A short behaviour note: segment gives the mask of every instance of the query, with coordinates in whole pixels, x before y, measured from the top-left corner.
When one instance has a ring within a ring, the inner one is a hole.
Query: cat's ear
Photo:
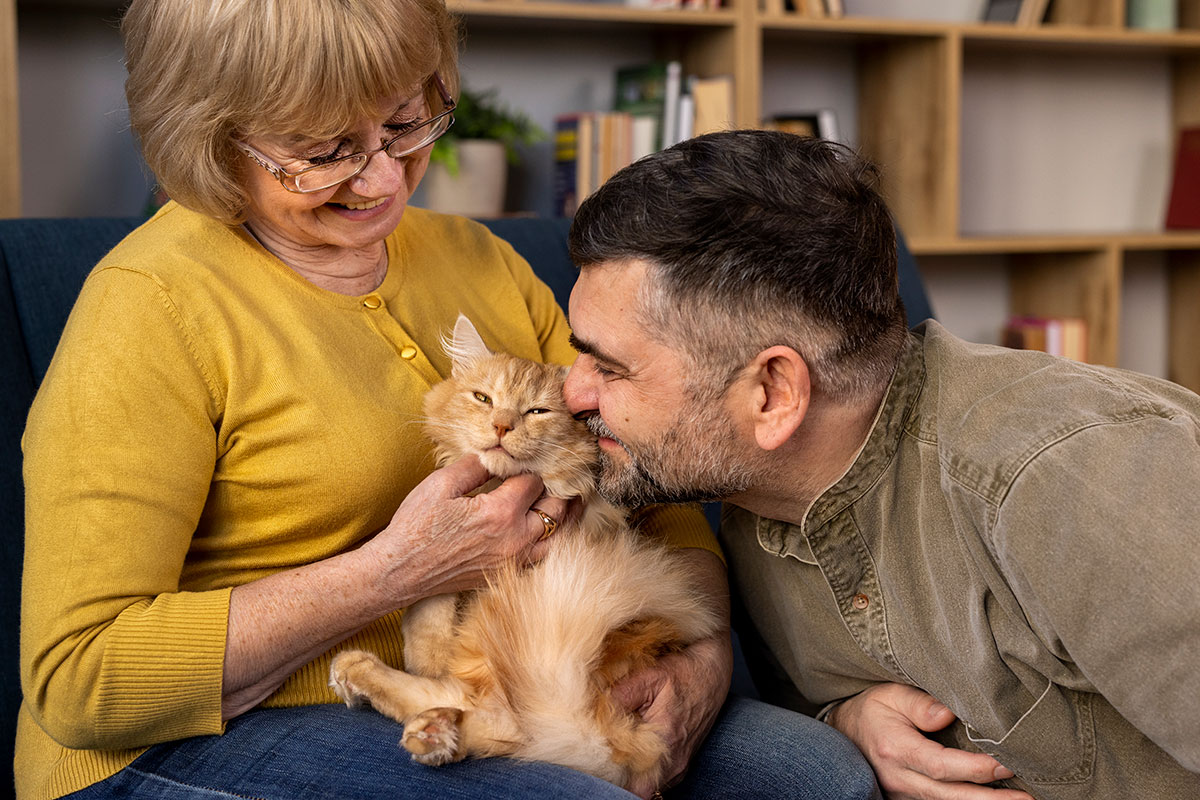
[[[465,315],[459,314],[451,339],[443,339],[443,348],[450,357],[452,362],[452,375],[459,376],[463,370],[480,359],[491,354],[475,327]]]

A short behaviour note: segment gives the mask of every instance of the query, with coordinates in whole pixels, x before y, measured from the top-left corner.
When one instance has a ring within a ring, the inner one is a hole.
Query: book
[[[1086,322],[1081,318],[1067,318],[1062,320],[1063,324],[1063,356],[1082,362],[1087,362],[1087,329]]]
[[[576,188],[577,204],[582,202],[596,188],[595,171],[597,141],[595,120],[595,116],[592,112],[579,115],[577,135]],[[574,210],[567,216],[573,216]]]
[[[559,216],[569,217],[573,216],[579,204],[577,167],[579,139],[579,123],[581,114],[564,114],[555,118],[554,149],[554,210]]]
[[[1036,350],[1082,362],[1087,360],[1087,327],[1084,319],[1073,317],[1046,317],[1025,316],[1011,318],[1006,324],[1002,337],[1003,345],[1014,349]]]
[[[555,212],[566,217],[572,217],[580,204],[596,187],[598,144],[595,115],[590,112],[562,114],[555,118],[553,191]]]
[[[833,141],[841,141],[840,129],[835,111],[830,108],[818,109],[817,115],[818,119],[818,132],[821,138]]]
[[[803,11],[803,16],[810,18],[822,18],[826,16],[826,12],[823,0],[801,0],[798,4]]]
[[[1129,28],[1143,30],[1171,31],[1177,29],[1178,11],[1177,0],[1127,0],[1126,11],[1126,23]]]
[[[982,22],[1015,23],[1022,5],[1022,0],[988,0],[982,16]]]
[[[636,147],[648,152],[653,152],[653,120],[624,112],[588,112],[561,114],[555,120],[554,155],[554,208],[557,215],[572,217],[580,203],[615,173],[634,160]],[[641,130],[641,143],[635,142],[635,130]]]
[[[616,71],[615,80],[614,110],[628,112],[635,116],[643,116],[653,118],[655,127],[655,150],[664,147],[665,136],[666,112],[668,104],[668,79],[679,81],[681,70],[679,63],[666,61],[622,67]],[[675,97],[670,103],[678,103],[678,88]]]
[[[657,151],[658,122],[652,117],[641,115],[631,115],[631,162]]]
[[[678,107],[678,120],[676,124],[676,143],[692,138],[695,130],[695,104],[693,95],[686,93],[680,96]]]
[[[595,116],[597,133],[596,140],[596,161],[595,174],[590,186],[592,190],[599,187],[620,169],[631,163],[632,141],[632,115],[627,112],[613,111],[615,112],[597,112]]]
[[[679,104],[682,93],[682,64],[677,61],[671,61],[666,64],[664,83],[661,149],[665,149],[681,141],[679,125]]]
[[[1172,183],[1167,208],[1165,227],[1169,229],[1193,229],[1200,228],[1200,127],[1190,127],[1179,130],[1175,154]]]
[[[690,78],[688,84],[694,107],[694,122],[691,135],[695,136],[710,132],[735,128],[734,115],[733,80],[731,76],[718,76],[709,78]]]
[[[1017,26],[1036,26],[1041,24],[1045,16],[1049,4],[1049,0],[1022,0],[1021,6],[1016,21]]]

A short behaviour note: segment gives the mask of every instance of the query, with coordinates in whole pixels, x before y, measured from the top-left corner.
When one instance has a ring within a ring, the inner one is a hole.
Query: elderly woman
[[[134,0],[125,17],[129,109],[147,161],[173,200],[113,250],[87,279],[30,416],[26,436],[27,535],[20,665],[25,698],[19,721],[15,771],[21,799],[129,797],[630,797],[621,789],[564,768],[491,759],[434,769],[414,765],[396,746],[398,728],[381,715],[342,708],[326,683],[330,658],[341,647],[361,647],[401,663],[400,610],[424,596],[481,586],[487,570],[510,558],[539,559],[545,514],[558,519],[567,511],[533,476],[512,477],[487,495],[466,496],[489,478],[474,459],[436,471],[416,420],[423,392],[450,372],[438,340],[462,310],[494,346],[531,358],[571,363],[567,325],[550,292],[511,248],[475,223],[406,206],[428,163],[430,146],[451,124],[457,81],[455,28],[441,0],[306,0]],[[729,643],[717,637],[638,677],[622,689],[626,704],[663,723],[679,775],[716,716],[729,681]],[[645,521],[686,551],[716,598],[724,592],[723,571],[701,517],[681,509],[657,509]],[[741,741],[769,718],[743,709],[738,721],[728,712],[707,747]],[[777,729],[797,745],[784,764],[832,751],[790,721]],[[692,772],[718,796],[732,793],[720,780],[742,773],[727,766]]]

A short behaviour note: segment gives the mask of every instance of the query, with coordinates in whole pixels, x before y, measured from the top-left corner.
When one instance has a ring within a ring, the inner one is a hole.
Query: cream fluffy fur
[[[658,781],[665,754],[664,739],[638,716],[624,712],[609,700],[607,689],[630,672],[717,630],[716,614],[693,591],[687,574],[671,552],[630,530],[622,512],[603,501],[594,490],[595,440],[567,411],[561,395],[563,369],[488,351],[471,323],[461,316],[447,348],[454,362],[453,377],[433,388],[426,399],[426,416],[441,465],[473,452],[499,478],[530,470],[542,475],[550,495],[583,498],[586,508],[577,525],[560,528],[545,559],[532,566],[509,565],[490,578],[487,590],[432,597],[415,604],[404,616],[406,672],[384,664],[372,654],[358,651],[341,652],[332,663],[330,684],[349,706],[366,700],[380,712],[405,724],[402,744],[420,762],[439,765],[471,756],[505,755],[566,765],[627,787],[635,777]]]

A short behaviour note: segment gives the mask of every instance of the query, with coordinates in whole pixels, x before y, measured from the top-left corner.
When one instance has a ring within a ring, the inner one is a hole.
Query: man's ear
[[[806,416],[811,396],[810,376],[806,361],[792,348],[779,345],[761,351],[747,366],[745,375],[751,404],[750,413],[757,443],[763,450],[774,450],[787,442]]]

